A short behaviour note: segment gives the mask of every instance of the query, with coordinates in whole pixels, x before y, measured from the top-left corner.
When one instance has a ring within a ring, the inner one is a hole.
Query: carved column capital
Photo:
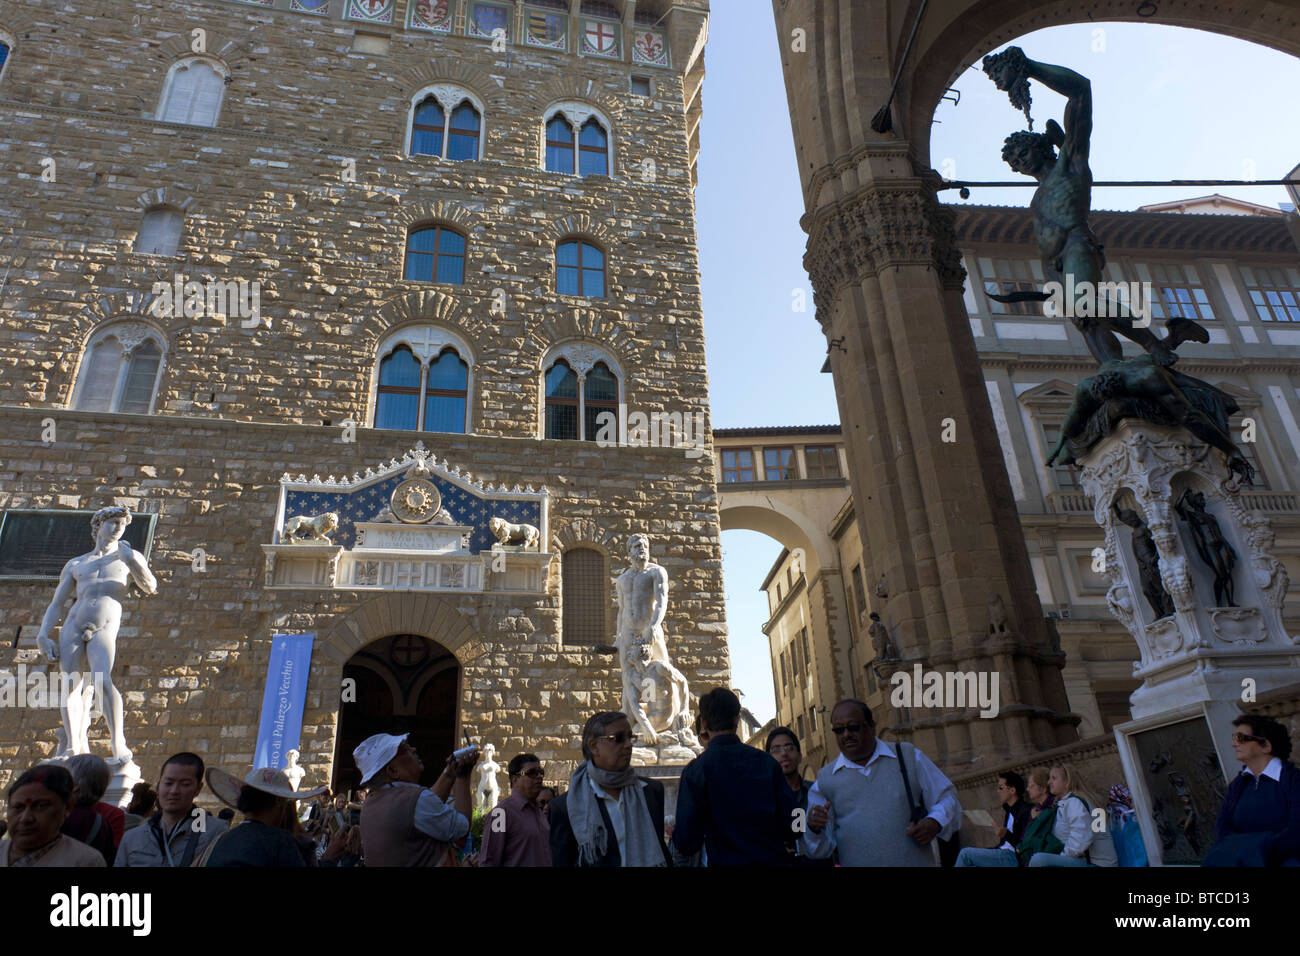
[[[961,289],[965,278],[954,229],[955,214],[939,202],[933,189],[923,178],[885,183],[869,183],[848,196],[804,217],[803,226],[810,233],[804,263],[812,282],[819,321],[826,327],[829,321],[828,311],[837,291],[891,266],[922,264],[935,270],[944,288]]]

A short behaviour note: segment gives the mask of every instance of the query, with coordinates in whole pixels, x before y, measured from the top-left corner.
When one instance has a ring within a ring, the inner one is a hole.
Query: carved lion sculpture
[[[337,530],[339,522],[338,512],[329,512],[312,517],[300,515],[286,519],[281,540],[292,543],[321,543],[332,544],[328,536]],[[299,532],[307,532],[300,538]]]
[[[499,517],[492,517],[489,521],[489,527],[499,544],[503,546],[518,545],[525,549],[537,549],[540,535],[538,528],[528,524],[512,524]]]

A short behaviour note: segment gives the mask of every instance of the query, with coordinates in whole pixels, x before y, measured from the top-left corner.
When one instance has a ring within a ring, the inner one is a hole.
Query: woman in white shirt
[[[1049,789],[1056,798],[1056,812],[1053,824],[1053,835],[1065,845],[1060,853],[1035,853],[1028,863],[1030,867],[1057,866],[1095,866],[1112,867],[1118,865],[1112,839],[1105,829],[1097,833],[1093,827],[1093,809],[1090,803],[1073,791],[1070,773],[1066,767],[1058,765],[1052,768],[1049,777]],[[1108,823],[1104,813],[1101,818],[1104,825]]]

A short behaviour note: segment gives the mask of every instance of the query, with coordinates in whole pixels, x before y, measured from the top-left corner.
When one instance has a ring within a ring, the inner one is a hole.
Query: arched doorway
[[[345,701],[341,706],[332,784],[334,790],[357,788],[361,783],[352,752],[359,743],[374,733],[410,734],[409,742],[415,747],[426,767],[420,782],[430,786],[442,771],[445,756],[456,748],[460,670],[456,656],[436,642],[414,634],[394,634],[375,641],[359,649],[344,665],[343,676],[346,688],[355,688],[355,694],[345,694]]]

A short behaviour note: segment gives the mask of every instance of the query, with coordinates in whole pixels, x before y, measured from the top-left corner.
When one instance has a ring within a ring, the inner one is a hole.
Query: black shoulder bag
[[[916,823],[925,818],[927,814],[927,809],[915,801],[913,797],[901,742],[895,745],[898,753],[898,760],[908,803],[911,808],[911,822]],[[941,866],[952,868],[961,849],[960,831],[956,831],[952,837],[946,840],[942,838],[936,838],[939,845],[939,853]],[[916,752],[913,746],[914,757]]]

